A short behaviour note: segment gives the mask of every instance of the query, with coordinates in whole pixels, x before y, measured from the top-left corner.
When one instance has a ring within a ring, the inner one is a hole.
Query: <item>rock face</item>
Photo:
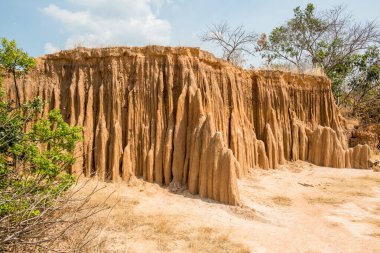
[[[361,126],[356,129],[352,130],[352,135],[349,141],[350,146],[355,146],[358,144],[368,144],[372,149],[376,149],[376,148],[380,149],[380,124],[369,124],[367,125]]]
[[[239,69],[196,48],[174,48],[150,46],[141,48],[74,49],[38,58],[38,68],[20,83],[21,97],[25,100],[37,95],[49,102],[46,111],[55,107],[60,108],[67,121],[75,125],[83,126],[84,142],[77,147],[79,159],[72,170],[90,176],[96,176],[102,180],[127,181],[134,176],[163,185],[187,186],[191,193],[233,205],[239,204],[239,195],[237,187],[237,178],[242,177],[252,168],[274,168],[288,160],[306,160],[321,166],[367,168],[370,150],[367,145],[348,148],[343,121],[338,112],[332,97],[329,80],[324,77],[294,74],[275,71],[250,71]]]

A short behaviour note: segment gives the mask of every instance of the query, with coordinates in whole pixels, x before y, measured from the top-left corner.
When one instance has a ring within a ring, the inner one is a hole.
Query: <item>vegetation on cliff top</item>
[[[380,56],[379,52],[380,30],[375,20],[363,24],[355,22],[351,15],[346,12],[344,7],[340,6],[327,10],[317,12],[313,4],[308,4],[303,11],[300,7],[294,8],[294,16],[284,25],[274,28],[269,35],[263,34],[258,42],[258,49],[263,57],[269,64],[275,62],[293,65],[299,69],[314,67],[320,67],[331,80],[333,93],[338,105],[351,107],[352,116],[360,116],[364,118],[369,114],[379,113],[378,96],[380,89]]]
[[[294,16],[283,25],[273,29],[269,35],[264,33],[259,37],[253,32],[246,32],[243,26],[232,28],[226,23],[212,26],[202,37],[202,41],[213,42],[223,50],[223,58],[235,64],[243,64],[246,54],[259,53],[266,62],[270,68],[282,66],[288,69],[296,68],[300,72],[313,68],[322,70],[331,80],[333,94],[338,105],[349,108],[350,116],[358,117],[367,122],[371,121],[380,122],[380,63],[380,53],[379,49],[380,35],[380,28],[375,19],[364,24],[356,22],[343,6],[317,12],[315,6],[310,3],[303,9],[297,6],[294,10]]]
[[[0,47],[0,65],[6,72],[11,73],[13,78],[16,95],[16,103],[19,108],[21,106],[20,101],[20,97],[18,88],[17,83],[17,78],[24,74],[28,73],[36,64],[35,59],[31,57],[25,52],[22,49],[18,48],[15,40],[8,40],[2,37]]]

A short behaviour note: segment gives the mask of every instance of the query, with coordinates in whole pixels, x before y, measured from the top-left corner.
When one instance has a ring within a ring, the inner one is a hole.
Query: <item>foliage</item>
[[[380,122],[380,50],[376,47],[369,47],[364,54],[356,56],[355,61],[354,59],[352,69],[347,79],[345,88],[345,92],[341,99],[343,105],[352,108],[352,116],[359,117],[366,122]]]
[[[26,73],[34,67],[36,63],[34,58],[29,56],[28,54],[21,49],[17,47],[16,41],[14,40],[9,41],[5,38],[1,38],[0,51],[0,63],[7,71],[12,72],[17,71],[20,73]]]
[[[17,88],[17,78],[29,72],[35,66],[35,60],[17,47],[15,41],[8,41],[4,37],[1,41],[0,56],[0,252],[51,252],[66,251],[82,252],[83,249],[91,247],[90,242],[94,238],[90,233],[92,224],[82,224],[85,220],[99,212],[110,209],[105,200],[101,203],[91,204],[92,195],[103,189],[96,186],[88,191],[82,192],[88,182],[78,184],[75,176],[70,173],[70,169],[75,161],[74,153],[76,145],[81,139],[82,131],[81,127],[73,127],[67,124],[58,110],[53,110],[43,117],[42,113],[45,103],[38,97],[21,104]],[[4,92],[1,85],[2,78],[6,72],[10,72],[13,76],[17,99],[16,103],[10,99],[10,95]]]
[[[253,55],[254,51],[256,50],[252,47],[257,39],[257,35],[255,33],[246,31],[243,25],[232,28],[225,22],[223,22],[217,25],[213,25],[201,36],[201,40],[205,42],[211,42],[215,44],[223,50],[223,58],[228,61],[236,65],[243,65],[245,61],[244,54],[248,54]]]
[[[20,107],[13,107],[11,103],[7,101],[5,92],[1,91],[0,96],[0,251],[8,250],[15,245],[34,243],[40,239],[42,226],[49,227],[44,218],[57,199],[75,182],[75,178],[68,170],[75,160],[73,155],[75,145],[81,138],[81,128],[70,126],[63,120],[59,110],[53,110],[44,118],[39,117],[44,103],[37,96],[33,101],[27,102]]]
[[[0,51],[0,66],[7,72],[12,74],[16,93],[16,99],[17,99],[16,103],[20,106],[20,97],[17,84],[17,78],[24,74],[28,73],[36,64],[35,58],[29,56],[28,54],[21,49],[17,47],[16,41],[14,40],[9,41],[5,38],[1,38]]]
[[[378,27],[375,21],[371,21],[364,24],[355,23],[350,15],[345,14],[345,9],[341,6],[332,9],[317,13],[313,4],[308,4],[303,11],[300,7],[294,8],[294,16],[284,25],[273,29],[269,36],[263,34],[258,41],[257,50],[261,52],[262,56],[269,63],[277,61],[290,63],[301,69],[313,67],[322,67],[326,74],[332,80],[332,86],[335,98],[338,99],[345,93],[344,87],[348,77],[356,67],[359,58],[363,57],[368,48],[375,45],[379,42],[380,32]]]

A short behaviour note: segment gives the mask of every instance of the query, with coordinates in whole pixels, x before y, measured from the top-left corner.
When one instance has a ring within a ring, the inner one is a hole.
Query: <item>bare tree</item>
[[[321,29],[317,37],[315,36],[309,46],[310,50],[309,51],[313,58],[312,60],[314,64],[317,63],[321,64],[326,70],[335,69],[343,61],[355,54],[361,54],[371,46],[376,45],[380,42],[380,32],[378,24],[375,20],[371,20],[364,23],[356,23],[352,15],[346,11],[346,6],[340,5],[330,10],[326,10],[320,14],[320,18],[325,25],[324,29]],[[325,43],[329,46],[329,50],[325,53],[326,57],[319,56],[318,53],[325,48],[321,49],[321,41]]]
[[[215,24],[209,27],[207,31],[200,37],[203,42],[210,42],[215,44],[220,47],[223,51],[223,58],[237,65],[242,65],[245,61],[244,54],[253,55],[255,51],[254,46],[256,42],[258,37],[256,33],[246,31],[243,25],[231,28],[226,22],[222,22],[219,24]]]

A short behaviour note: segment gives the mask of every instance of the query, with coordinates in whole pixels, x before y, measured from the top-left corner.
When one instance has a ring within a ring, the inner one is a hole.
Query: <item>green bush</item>
[[[82,192],[88,181],[77,184],[76,176],[69,172],[75,161],[74,153],[76,144],[82,139],[82,128],[68,125],[63,119],[59,110],[52,110],[47,115],[43,115],[44,102],[38,97],[23,103],[20,99],[18,88],[17,79],[32,70],[35,65],[36,61],[25,52],[17,47],[16,42],[2,38],[0,42],[0,252],[54,252],[69,251],[80,252],[85,248],[89,248],[90,242],[93,238],[90,234],[93,225],[84,222],[89,218],[99,212],[110,209],[106,202],[91,204],[91,197],[101,189],[96,186],[91,190]],[[5,93],[1,86],[1,81],[6,74],[13,79],[13,87],[15,91],[15,100]]]
[[[43,217],[49,213],[50,207],[54,204],[56,199],[69,189],[75,181],[75,176],[70,173],[70,168],[75,161],[74,154],[75,144],[81,140],[81,128],[70,126],[63,120],[59,110],[51,110],[46,117],[39,117],[43,104],[40,98],[36,98],[18,108],[9,103],[4,92],[0,92],[0,224],[0,251],[5,250],[12,245],[32,242],[36,240],[31,234],[41,225],[46,226],[46,222],[41,222]]]

